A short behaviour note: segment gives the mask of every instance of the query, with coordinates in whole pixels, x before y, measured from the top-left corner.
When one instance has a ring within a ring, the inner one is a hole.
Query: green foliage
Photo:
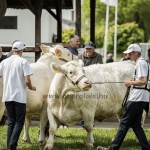
[[[149,16],[150,12],[150,0],[129,0],[125,1],[123,0],[119,0],[118,11],[118,23],[121,24],[128,22],[134,22],[138,24],[139,26],[139,28],[141,28],[145,31],[144,36],[144,42],[147,42],[150,37],[150,30],[149,26],[150,14]]]
[[[135,22],[131,23],[127,23],[120,25],[118,25],[117,38],[117,52],[120,53],[121,53],[126,50],[127,47],[132,43],[139,43],[144,41],[144,32],[141,28],[140,30],[138,26]],[[108,50],[109,52],[113,52],[114,46],[114,26],[112,26],[111,28],[110,26],[108,33],[109,31],[108,40]]]
[[[124,36],[124,39],[128,38],[126,45],[119,45],[119,51],[122,52],[122,50],[120,50],[120,47],[124,47],[125,48],[128,43],[131,43],[128,41],[133,41],[135,42],[135,36],[139,34],[140,36],[142,33],[142,39],[139,35],[136,39],[140,42],[147,42],[150,38],[150,30],[149,25],[150,15],[150,0],[118,0],[118,24],[121,25],[131,22],[136,22],[134,23],[138,25],[134,31],[133,27],[132,30],[128,30],[123,27],[125,26],[119,26],[118,36],[119,40],[119,44],[120,43],[124,43],[127,41],[126,40],[123,42],[123,38]],[[95,19],[95,39],[97,47],[101,47],[103,45],[104,37],[101,37],[102,35],[104,36],[104,32],[101,31],[105,28],[106,9],[106,5],[98,0],[96,0]],[[87,39],[84,40],[90,39],[90,0],[84,0],[83,4],[82,5],[82,19],[81,17],[82,25],[82,33]],[[109,7],[109,27],[113,26],[114,25],[115,11],[115,7]],[[112,41],[113,39],[109,37],[109,41]],[[122,35],[122,30],[126,32]],[[120,36],[123,36],[122,38],[120,40]],[[122,27],[125,29],[120,29]],[[143,39],[143,35],[144,33],[144,37]],[[138,30],[138,33],[134,33],[137,32]],[[136,29],[139,28],[139,30]],[[130,36],[130,37],[127,36],[131,35]],[[141,39],[142,41],[139,40]]]
[[[102,26],[98,28],[97,26],[96,31],[95,38],[96,40],[95,41],[96,47],[103,47],[104,42],[105,28],[106,27]]]
[[[70,36],[75,34],[75,30],[72,28],[68,29],[63,29],[62,32],[62,43],[69,43],[70,41]]]
[[[70,41],[70,36],[75,34],[75,30],[72,28],[68,29],[63,29],[62,32],[62,43],[69,43]],[[81,42],[81,46],[82,45],[86,42],[84,41],[87,41],[90,39],[88,37],[82,34],[81,35],[81,40],[80,38]]]

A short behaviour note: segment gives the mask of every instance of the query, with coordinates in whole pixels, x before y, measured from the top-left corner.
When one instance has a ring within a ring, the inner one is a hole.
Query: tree
[[[70,41],[70,36],[75,34],[75,30],[72,28],[68,28],[70,29],[63,29],[62,32],[62,43],[69,43]],[[86,39],[86,38],[82,33],[81,36],[81,45],[83,45],[85,43]]]
[[[62,43],[69,43],[70,41],[70,36],[75,34],[75,30],[72,28],[68,29],[63,29],[62,32]]]
[[[150,15],[150,0],[118,0],[118,23],[119,25],[124,24],[128,22],[134,22],[139,25],[137,26],[142,29],[143,29],[144,33],[144,41],[141,42],[147,42],[150,38],[150,30],[149,25]],[[106,5],[98,0],[96,0],[95,18],[96,22],[96,33],[95,31],[96,37],[96,42],[98,41],[97,37],[99,37],[98,32],[105,27],[106,8]],[[82,5],[82,33],[87,36],[90,40],[89,34],[90,36],[90,4],[89,6],[90,1],[88,0],[84,0],[83,4]],[[110,26],[114,25],[115,11],[115,7],[110,7],[109,16],[109,26]],[[99,44],[98,42],[98,46],[101,46],[100,42]]]
[[[120,53],[121,53],[126,50],[126,49],[130,44],[135,43],[139,43],[144,41],[144,32],[142,28],[141,30],[135,22],[132,23],[127,23],[120,25],[118,25],[117,42],[117,52]],[[112,26],[109,28],[108,43],[108,50],[109,52],[113,52],[114,46],[114,26]]]

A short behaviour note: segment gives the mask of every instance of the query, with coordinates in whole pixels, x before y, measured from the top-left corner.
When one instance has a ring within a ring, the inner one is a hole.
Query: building
[[[24,42],[28,46],[35,46],[35,17],[33,13],[28,9],[19,9],[7,8],[6,14],[5,15],[0,21],[0,35],[2,35],[0,39],[0,45],[11,45],[11,43],[15,40],[20,40]],[[41,43],[48,43],[55,42],[55,35],[57,35],[57,22],[54,17],[49,14],[45,9],[42,10],[41,23]],[[75,0],[73,2],[73,9],[63,9],[62,12],[62,28],[66,28],[75,27],[75,11],[74,6]],[[55,10],[53,9],[52,10],[55,14]]]

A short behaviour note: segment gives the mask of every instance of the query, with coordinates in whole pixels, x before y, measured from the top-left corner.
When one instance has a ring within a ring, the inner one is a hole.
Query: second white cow
[[[111,82],[123,82],[126,80],[132,79],[135,63],[130,61],[128,62],[119,62],[106,64],[102,64],[92,65],[84,68],[86,76],[93,82],[103,82],[103,84],[93,84],[91,89],[86,92],[80,92],[79,88],[74,86],[70,87],[69,81],[67,80],[65,75],[63,75],[64,73],[72,75],[72,77],[76,75],[76,72],[70,67],[63,68],[63,69],[58,66],[53,69],[62,72],[56,75],[55,76],[52,82],[49,90],[48,105],[48,117],[51,124],[49,131],[49,138],[45,147],[46,150],[53,150],[54,140],[54,135],[57,129],[58,125],[58,120],[65,124],[69,125],[74,124],[79,121],[83,119],[84,121],[84,126],[87,132],[87,137],[86,146],[93,147],[94,140],[92,132],[93,128],[93,124],[94,120],[101,121],[114,115],[117,114],[119,115],[123,113],[122,102],[127,88],[125,87],[123,83],[108,83]],[[53,95],[59,95],[57,96],[51,96]]]

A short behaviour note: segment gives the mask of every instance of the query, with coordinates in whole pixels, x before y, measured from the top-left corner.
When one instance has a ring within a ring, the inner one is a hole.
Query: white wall
[[[34,46],[35,44],[35,18],[33,14],[27,9],[21,10],[23,9],[7,9],[5,16],[18,16],[17,19],[17,29],[0,29],[0,43],[1,45],[10,44],[15,40],[19,40],[24,42],[27,45]],[[52,34],[55,33],[56,35],[57,31],[57,28],[55,19],[45,10],[42,11],[41,26],[41,42],[51,42],[52,38]]]

